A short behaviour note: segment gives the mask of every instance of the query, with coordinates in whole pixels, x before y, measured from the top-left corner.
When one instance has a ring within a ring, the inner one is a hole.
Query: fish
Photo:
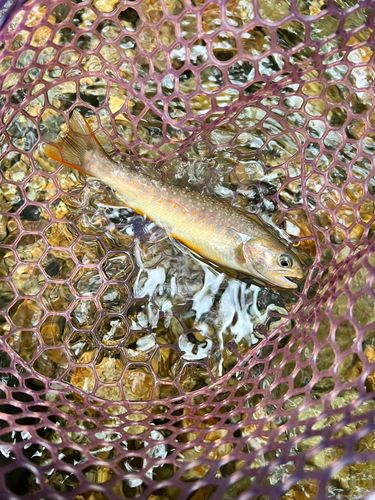
[[[232,206],[223,200],[201,193],[186,186],[178,187],[169,182],[152,178],[125,165],[111,160],[102,147],[90,125],[78,111],[74,110],[69,121],[67,135],[58,141],[44,145],[44,151],[48,158],[89,176],[96,178],[114,190],[127,207],[151,220],[166,231],[169,237],[173,238],[204,259],[224,269],[229,269],[251,277],[255,281],[264,285],[294,290],[298,285],[294,280],[302,279],[305,273],[302,265],[294,251],[255,215],[246,213]]]

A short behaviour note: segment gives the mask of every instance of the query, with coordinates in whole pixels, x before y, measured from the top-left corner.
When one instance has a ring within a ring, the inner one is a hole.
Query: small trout
[[[196,253],[217,265],[250,275],[258,282],[284,288],[296,288],[297,284],[288,278],[302,279],[304,274],[301,264],[293,252],[283,243],[256,217],[242,212],[223,201],[186,188],[177,187],[151,178],[113,161],[105,153],[90,127],[80,113],[74,111],[71,118],[67,135],[58,142],[45,145],[44,151],[48,157],[67,166],[98,179],[113,189],[131,210],[147,217],[166,230],[167,234],[182,243]]]

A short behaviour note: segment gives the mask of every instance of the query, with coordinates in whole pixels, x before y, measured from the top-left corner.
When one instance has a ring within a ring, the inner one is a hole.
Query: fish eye
[[[278,262],[281,267],[288,268],[292,267],[293,263],[293,258],[286,254],[283,254],[279,256],[278,261]]]

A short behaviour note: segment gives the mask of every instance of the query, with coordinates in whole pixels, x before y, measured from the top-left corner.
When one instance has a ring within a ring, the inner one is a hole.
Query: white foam
[[[218,359],[218,375],[223,373],[223,356],[226,336],[236,343],[245,341],[250,345],[256,344],[260,340],[256,335],[256,329],[258,325],[266,323],[271,311],[276,311],[282,314],[286,313],[285,309],[270,303],[265,310],[259,310],[257,303],[261,288],[253,284],[249,285],[242,281],[232,279],[212,268],[195,257],[183,247],[176,245],[182,253],[165,259],[161,265],[153,269],[145,268],[143,261],[140,246],[136,241],[135,250],[135,256],[139,269],[134,285],[134,295],[138,298],[148,298],[144,306],[144,312],[140,311],[137,317],[137,328],[156,327],[160,319],[160,313],[163,312],[165,326],[168,327],[175,314],[174,309],[175,304],[192,300],[191,310],[195,312],[194,329],[200,332],[205,338],[205,342],[193,344],[185,334],[181,334],[178,340],[178,344],[182,353],[182,357],[188,361],[201,360],[213,355]],[[192,257],[199,267],[195,269],[194,285],[189,284]],[[150,346],[154,340],[149,338]]]
[[[196,319],[199,321],[203,314],[207,313],[211,309],[216,294],[224,278],[224,275],[220,273],[220,274],[206,266],[203,267],[205,275],[204,283],[202,289],[197,292],[193,297],[193,304],[192,308],[196,313]]]
[[[185,359],[190,361],[195,360],[199,360],[207,358],[211,351],[213,343],[208,337],[204,345],[202,344],[194,344],[190,342],[186,335],[181,335],[179,338],[178,343],[180,350],[184,353],[182,357]]]
[[[163,292],[163,286],[165,282],[166,275],[163,267],[159,266],[153,269],[145,268],[142,260],[138,241],[136,242],[135,249],[135,256],[139,271],[134,283],[133,289],[134,291],[134,296],[137,298],[143,298],[147,296],[151,298],[155,293],[161,295]],[[146,274],[146,278],[143,282],[143,275]]]
[[[139,338],[136,342],[137,350],[144,352],[146,352],[150,350],[155,346],[156,342],[154,336],[150,334]]]

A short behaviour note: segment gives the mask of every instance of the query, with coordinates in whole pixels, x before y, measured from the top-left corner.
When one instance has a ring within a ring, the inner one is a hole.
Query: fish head
[[[305,276],[304,270],[297,256],[285,245],[272,235],[247,240],[243,245],[243,254],[248,272],[262,281],[279,287],[288,289],[297,288],[297,284],[288,278],[301,279]]]

